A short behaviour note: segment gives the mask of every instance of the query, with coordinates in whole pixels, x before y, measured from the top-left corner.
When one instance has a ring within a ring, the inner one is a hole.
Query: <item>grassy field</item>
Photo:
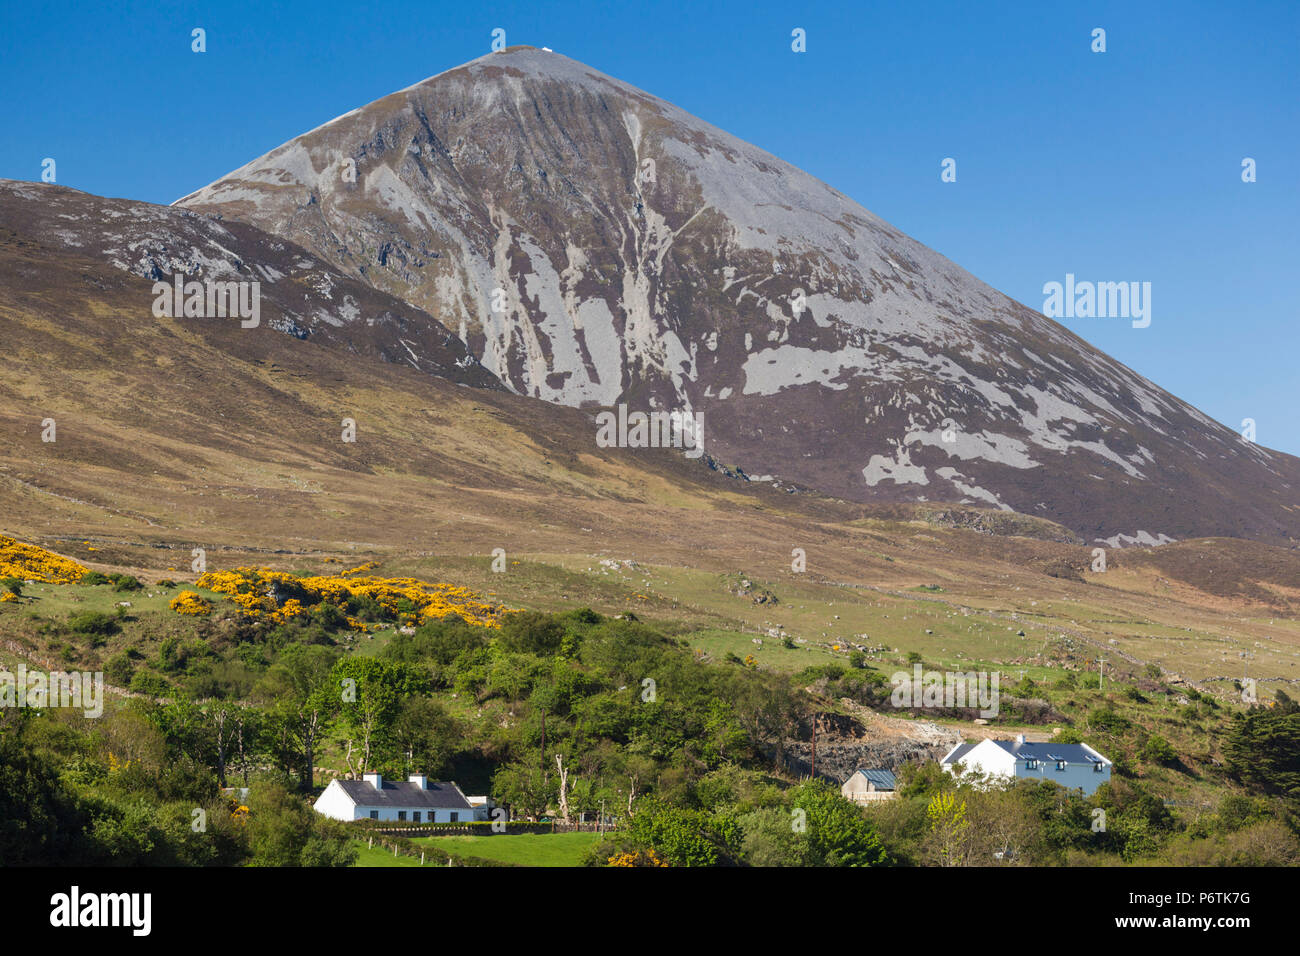
[[[469,856],[518,865],[541,867],[577,867],[586,853],[599,839],[599,834],[574,832],[549,834],[499,834],[487,836],[449,836],[417,838],[412,842],[430,845],[456,856]]]
[[[354,866],[364,868],[409,867],[420,867],[420,860],[402,855],[394,855],[391,851],[378,846],[372,848],[362,841],[357,841],[358,857]]]

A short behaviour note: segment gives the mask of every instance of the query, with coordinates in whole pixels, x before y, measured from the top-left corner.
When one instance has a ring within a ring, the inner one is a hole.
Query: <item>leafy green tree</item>
[[[740,837],[739,826],[724,824],[720,818],[698,810],[667,806],[655,800],[647,800],[629,822],[628,834],[633,842],[645,848],[655,850],[658,856],[672,866],[686,867],[713,866],[727,858],[729,837]]]
[[[391,732],[404,700],[427,693],[429,689],[427,678],[409,665],[390,662],[368,657],[350,656],[339,660],[334,666],[331,679],[339,694],[338,721],[346,738],[349,769],[355,773],[373,768],[376,751],[385,749],[391,738]]]
[[[282,741],[298,765],[302,788],[310,790],[314,785],[314,761],[318,742],[335,720],[342,702],[339,688],[334,684],[332,671],[337,652],[323,646],[294,644],[286,648],[262,682],[262,693],[273,701],[272,710],[285,734]]]
[[[797,828],[795,817],[788,808],[769,807],[752,811],[740,817],[739,822],[743,835],[741,844],[744,861],[752,866],[767,867],[791,867],[808,865],[810,854],[809,841],[806,833]]]
[[[464,729],[459,722],[449,715],[441,703],[428,697],[418,696],[403,701],[393,723],[392,738],[396,747],[396,758],[404,761],[405,773],[422,772],[437,776],[450,765],[451,759],[463,740]]]
[[[355,862],[356,851],[340,826],[316,813],[283,786],[268,781],[260,783],[250,791],[248,820],[246,824],[251,866],[348,866]]]
[[[956,866],[964,862],[966,858],[968,832],[970,828],[966,801],[956,793],[951,791],[935,793],[929,800],[926,811],[930,833],[930,844],[935,858],[940,866]]]
[[[889,865],[891,861],[871,823],[865,817],[862,808],[844,797],[824,780],[808,780],[793,791],[793,807],[805,811],[808,842],[808,865],[857,867]]]
[[[549,656],[559,651],[565,632],[564,625],[552,615],[534,611],[520,611],[505,615],[497,642],[501,648],[510,652],[535,654],[541,656]]]
[[[83,862],[79,835],[86,823],[85,814],[75,794],[60,780],[55,762],[36,754],[22,741],[22,727],[28,719],[23,711],[18,717],[0,716],[0,859],[6,866],[61,865]]]

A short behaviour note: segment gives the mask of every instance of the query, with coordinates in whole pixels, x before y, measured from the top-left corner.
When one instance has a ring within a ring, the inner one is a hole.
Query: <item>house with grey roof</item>
[[[841,792],[844,797],[859,803],[866,803],[892,799],[897,796],[897,781],[892,771],[881,768],[865,769],[859,768],[842,785]]]
[[[1050,780],[1067,789],[1078,789],[1088,796],[1110,779],[1113,762],[1086,744],[1042,743],[1028,742],[1022,734],[1011,740],[986,739],[977,743],[960,743],[939,761],[946,772],[981,775],[992,781],[1016,779]]]
[[[406,782],[386,780],[378,773],[367,773],[359,780],[333,780],[314,804],[315,811],[333,819],[347,821],[361,820],[400,821],[419,823],[453,823],[489,819],[490,801],[478,797],[473,804],[454,782],[432,782],[424,774],[411,774]]]

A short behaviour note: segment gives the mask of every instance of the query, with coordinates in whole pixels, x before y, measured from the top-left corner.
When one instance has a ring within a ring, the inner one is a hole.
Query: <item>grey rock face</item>
[[[810,175],[640,90],[555,53],[516,47],[466,64],[360,108],[290,141],[177,203],[243,221],[304,247],[342,273],[436,317],[480,363],[510,389],[548,402],[704,412],[708,458],[749,477],[848,498],[968,503],[1051,518],[1091,541],[1116,546],[1219,533],[1285,542],[1300,536],[1300,460],[1256,446],[1097,350],[1045,316],[1006,297]]]

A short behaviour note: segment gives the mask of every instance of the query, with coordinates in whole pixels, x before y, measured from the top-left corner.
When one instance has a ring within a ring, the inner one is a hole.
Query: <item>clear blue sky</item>
[[[819,176],[901,229],[1032,308],[1043,308],[1043,284],[1073,273],[1080,279],[1152,282],[1152,324],[1139,330],[1123,319],[1066,319],[1072,330],[1232,428],[1255,418],[1259,443],[1300,455],[1300,178],[1300,2],[1010,2],[789,3],[447,2],[110,3],[5,4],[0,16],[0,86],[4,91],[0,177],[39,180],[43,157],[56,158],[59,183],[100,194],[168,203],[323,121],[489,51],[492,29],[505,28],[508,43],[547,46],[653,93]],[[957,159],[957,183],[940,182],[940,161]],[[207,29],[207,53],[190,52],[193,27]],[[1258,182],[1241,182],[1242,158],[1257,160]],[[807,53],[791,52],[791,30],[807,30]],[[1107,53],[1090,51],[1094,27],[1107,30]]]

